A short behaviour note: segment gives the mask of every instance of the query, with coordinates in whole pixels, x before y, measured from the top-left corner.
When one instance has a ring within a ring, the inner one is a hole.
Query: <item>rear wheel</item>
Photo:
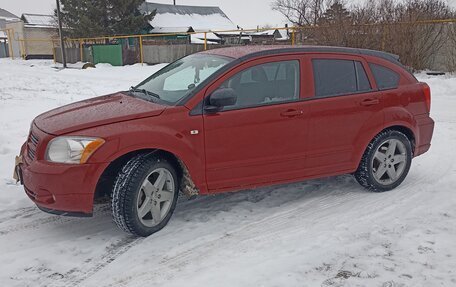
[[[410,141],[406,135],[396,130],[386,130],[376,136],[369,145],[366,150],[357,171],[355,173],[355,177],[362,186],[374,192],[381,192],[388,191],[395,188],[401,184],[407,175],[410,168],[412,157],[412,146]]]
[[[148,236],[162,229],[168,222],[171,217],[176,205],[179,187],[178,185],[177,174],[174,168],[166,159],[158,157],[153,154],[139,155],[130,160],[122,169],[117,177],[113,192],[112,205],[112,212],[113,218],[117,225],[123,230],[139,236]]]

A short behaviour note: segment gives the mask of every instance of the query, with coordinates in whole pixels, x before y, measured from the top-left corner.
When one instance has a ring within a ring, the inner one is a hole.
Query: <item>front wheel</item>
[[[357,181],[364,187],[375,192],[382,192],[392,190],[401,184],[407,175],[410,168],[413,154],[411,142],[405,134],[395,130],[386,130],[377,135],[371,142],[367,148],[363,156],[360,164],[354,175]]]
[[[113,218],[118,227],[125,231],[138,236],[148,236],[162,229],[169,221],[175,208],[177,200],[179,187],[176,172],[174,168],[166,159],[158,157],[153,154],[142,154],[131,159],[121,170],[116,180],[113,191],[112,202],[112,212]]]

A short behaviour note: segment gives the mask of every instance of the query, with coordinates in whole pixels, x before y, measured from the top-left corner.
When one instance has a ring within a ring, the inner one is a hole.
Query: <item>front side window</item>
[[[380,65],[370,63],[369,65],[371,69],[373,74],[379,90],[394,89],[398,87],[400,78],[399,74],[390,69]]]
[[[158,98],[163,102],[172,104],[177,102],[188,94],[210,76],[234,59],[213,55],[195,54],[183,58],[167,66],[150,77],[141,83],[132,90],[135,92],[144,92],[145,95],[152,95]]]
[[[226,108],[233,109],[258,106],[271,103],[287,102],[299,99],[300,81],[299,60],[288,61],[276,62],[258,65],[242,71],[223,83],[220,88],[232,88],[237,96],[237,100],[235,105]]]
[[[324,97],[350,94],[369,91],[372,89],[366,73],[361,62],[350,60],[328,59],[314,59],[312,61],[314,77],[315,91],[316,97]]]

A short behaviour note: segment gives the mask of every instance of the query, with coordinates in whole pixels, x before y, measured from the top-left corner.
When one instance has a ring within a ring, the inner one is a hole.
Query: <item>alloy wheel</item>
[[[150,173],[145,179],[140,189],[137,199],[137,205],[136,203],[138,217],[142,224],[148,227],[153,227],[161,223],[162,221],[167,215],[171,208],[174,198],[175,188],[173,175],[166,168],[157,168]]]
[[[405,145],[400,140],[394,139],[388,139],[381,144],[376,151],[372,160],[372,164],[373,172],[374,177],[377,182],[382,185],[389,185],[393,184],[401,177],[404,172],[407,162],[407,151]]]

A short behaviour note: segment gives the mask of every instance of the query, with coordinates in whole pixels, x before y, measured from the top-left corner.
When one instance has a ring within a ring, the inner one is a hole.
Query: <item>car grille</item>
[[[28,154],[27,152],[28,157],[32,160],[35,160],[36,156],[36,152],[39,141],[39,139],[36,135],[35,136],[31,130],[28,140],[27,146]]]

